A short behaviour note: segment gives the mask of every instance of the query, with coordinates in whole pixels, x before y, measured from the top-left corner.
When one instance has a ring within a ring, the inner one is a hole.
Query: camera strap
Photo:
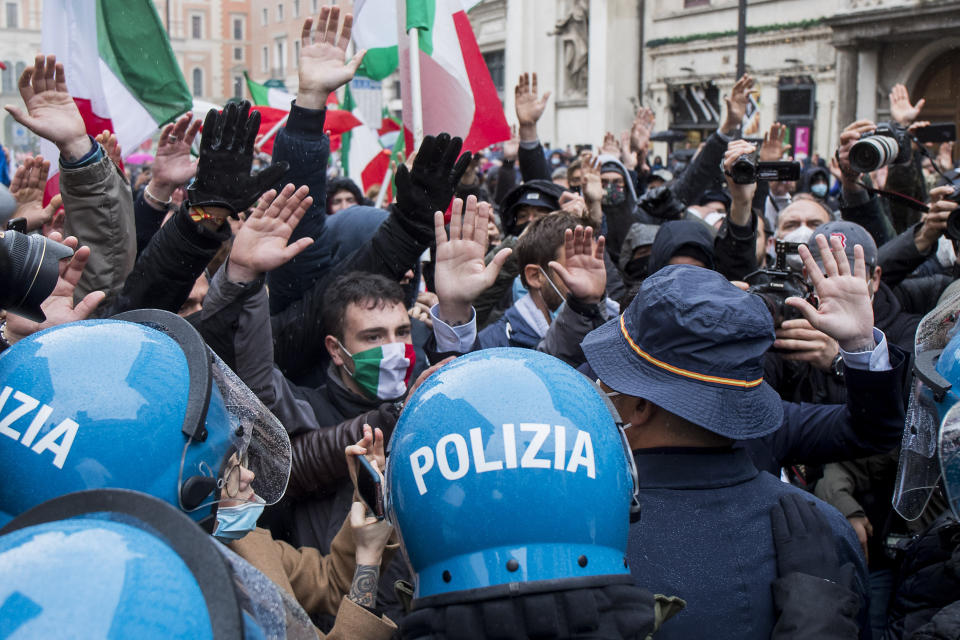
[[[873,188],[867,185],[861,180],[858,184],[871,194],[885,197],[887,199],[917,211],[926,213],[930,210],[928,205],[913,198],[896,192]]]

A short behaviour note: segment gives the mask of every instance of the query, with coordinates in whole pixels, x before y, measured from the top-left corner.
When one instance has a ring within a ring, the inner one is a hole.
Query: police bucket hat
[[[689,265],[669,265],[645,280],[636,297],[622,314],[588,334],[581,346],[590,366],[607,386],[623,394],[645,399],[707,430],[732,439],[751,439],[769,434],[782,426],[783,412],[780,396],[763,380],[763,355],[773,345],[774,331],[772,318],[760,298],[736,288],[717,272]]]

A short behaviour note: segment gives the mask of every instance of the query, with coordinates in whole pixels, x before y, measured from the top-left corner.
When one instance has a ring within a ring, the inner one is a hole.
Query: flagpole
[[[419,54],[419,31],[415,27],[408,30],[409,42],[409,55],[410,71],[411,105],[413,130],[414,148],[418,150],[424,137],[423,124],[421,81]]]
[[[259,151],[265,143],[277,133],[287,122],[289,115],[288,113],[279,121],[263,136],[260,139],[255,145],[254,150]]]
[[[375,205],[376,208],[381,208],[385,199],[385,196],[390,184],[392,177],[392,167],[389,165],[382,181]]]

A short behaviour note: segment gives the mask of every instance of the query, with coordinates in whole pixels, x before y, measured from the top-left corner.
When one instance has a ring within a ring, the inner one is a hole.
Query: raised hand
[[[863,248],[859,244],[854,247],[855,262],[853,274],[839,237],[832,237],[828,243],[826,237],[819,233],[816,241],[824,267],[822,273],[806,245],[800,245],[799,251],[808,275],[814,286],[820,307],[815,308],[807,301],[798,297],[786,298],[786,304],[798,309],[814,328],[823,332],[838,342],[841,349],[850,352],[871,350],[876,346],[873,334],[873,310],[867,283]]]
[[[939,147],[938,153],[935,161],[940,169],[944,172],[952,170],[954,167],[953,155],[954,141],[942,143]]]
[[[511,138],[503,143],[503,157],[504,161],[515,161],[518,156],[520,139],[517,125],[511,125]]]
[[[916,104],[911,105],[909,95],[906,87],[902,84],[895,84],[889,95],[891,116],[896,122],[905,127],[909,127],[917,118],[921,109],[925,103],[925,99],[921,98]]]
[[[384,519],[378,519],[367,514],[367,506],[359,501],[359,494],[356,489],[357,457],[364,456],[377,470],[382,478],[385,467],[384,438],[381,428],[373,429],[366,423],[363,428],[364,436],[361,440],[345,449],[348,468],[355,487],[354,498],[349,518],[355,544],[357,571],[351,589],[350,598],[371,606],[375,603],[376,587],[370,583],[370,578],[374,578],[378,572],[383,550],[392,533],[392,526]],[[360,578],[364,571],[375,572],[367,575],[366,579]]]
[[[122,149],[116,136],[113,132],[105,129],[94,138],[103,148],[105,153],[119,169],[122,162]]]
[[[538,96],[538,81],[536,73],[530,74],[525,73],[520,75],[518,82],[515,88],[515,107],[519,125],[520,141],[534,141],[538,139],[536,128],[537,123],[544,111],[551,92],[547,91],[542,96]]]
[[[168,124],[161,130],[150,182],[147,187],[149,194],[147,200],[154,199],[163,202],[169,201],[174,191],[194,177],[197,171],[197,164],[191,157],[190,150],[201,127],[201,120],[193,120],[193,113],[188,111],[174,123]]]
[[[41,156],[34,157],[26,159],[16,171],[11,181],[9,189],[11,194],[17,202],[17,209],[11,217],[15,218],[22,217],[26,219],[28,232],[38,230],[45,224],[51,221],[54,212],[42,207],[42,198],[50,167],[50,163]]]
[[[236,214],[244,211],[252,204],[269,188],[279,182],[289,166],[284,162],[274,163],[255,176],[251,175],[255,139],[260,125],[260,112],[250,113],[250,103],[245,100],[238,103],[228,103],[219,114],[215,108],[209,111],[204,122],[196,178],[188,189],[188,200],[191,207],[219,207]]]
[[[255,210],[245,221],[235,236],[227,268],[227,278],[233,282],[249,282],[287,262],[312,244],[312,237],[301,238],[291,245],[287,244],[291,234],[312,203],[308,187],[302,186],[296,190],[293,184],[287,184],[279,195],[273,189],[264,194]]]
[[[849,150],[860,138],[863,133],[874,131],[877,127],[872,121],[864,119],[855,122],[849,125],[841,132],[840,145],[836,153],[842,183],[845,189],[859,188],[857,184],[860,174],[852,169],[849,162]]]
[[[655,117],[651,108],[643,107],[638,112],[634,120],[630,133],[630,145],[633,152],[640,153],[646,152],[653,130],[655,122]]]
[[[323,109],[329,94],[351,81],[359,67],[367,50],[358,51],[350,60],[345,62],[347,48],[351,38],[353,15],[349,13],[344,14],[343,24],[338,33],[340,14],[340,8],[336,6],[326,6],[321,8],[316,25],[316,31],[313,30],[313,18],[307,18],[302,26],[299,68],[299,83],[296,101],[298,106],[313,109]]]
[[[785,144],[786,137],[788,133],[788,128],[777,121],[770,128],[768,132],[764,134],[764,138],[758,154],[758,160],[764,162],[770,162],[779,161],[790,148],[791,144]]]
[[[471,161],[471,152],[460,155],[462,140],[458,137],[451,138],[446,132],[435,136],[425,136],[410,169],[405,165],[398,167],[395,179],[397,206],[402,214],[397,220],[414,239],[428,245],[434,237],[433,216],[435,211],[445,211],[449,206],[455,190]]]
[[[600,154],[605,154],[612,155],[619,157],[621,149],[620,144],[615,135],[608,131],[605,134],[599,150]]]
[[[929,194],[930,202],[930,210],[923,214],[921,226],[914,235],[914,243],[919,253],[925,254],[939,242],[939,238],[945,233],[950,214],[958,207],[957,203],[944,199],[953,193],[954,188],[951,184],[931,189]]]
[[[638,154],[631,150],[631,131],[625,130],[619,135],[619,143],[620,153],[619,158],[626,168],[630,170],[636,170],[638,163]]]
[[[436,293],[439,301],[438,314],[443,321],[452,325],[464,324],[470,321],[472,315],[471,304],[478,296],[493,284],[500,270],[512,251],[508,248],[500,250],[489,264],[485,264],[484,258],[487,249],[488,223],[492,216],[491,206],[487,203],[478,203],[475,196],[469,196],[465,204],[460,198],[454,199],[451,214],[449,239],[444,228],[444,216],[440,210],[434,213],[434,226],[436,242],[436,257],[434,278]]]
[[[751,154],[756,150],[755,146],[742,139],[738,139],[730,142],[725,153],[722,166],[731,197],[730,217],[732,222],[739,225],[745,225],[749,223],[753,196],[757,187],[756,183],[738,184],[731,177],[730,172],[735,161],[742,155]]]
[[[26,114],[19,108],[9,104],[4,107],[14,119],[37,135],[53,142],[66,161],[77,161],[90,151],[91,145],[82,117],[67,88],[63,64],[56,62],[56,56],[41,55],[36,56],[34,65],[25,69],[18,82],[19,92],[27,110]]]
[[[95,291],[88,294],[78,303],[74,305],[74,290],[90,257],[90,247],[78,247],[77,237],[70,236],[64,240],[59,232],[53,232],[47,237],[54,242],[60,242],[75,252],[69,260],[61,260],[59,266],[59,275],[57,283],[50,295],[40,306],[46,318],[43,322],[37,322],[13,313],[8,313],[5,337],[11,344],[32,334],[47,328],[67,323],[86,319],[106,296],[103,291]]]
[[[556,261],[550,261],[549,266],[561,279],[572,296],[582,302],[589,304],[597,304],[605,298],[606,272],[603,256],[606,241],[602,235],[594,242],[592,228],[579,226],[574,230],[566,229],[564,239],[565,266]]]
[[[741,125],[746,112],[749,93],[754,84],[753,78],[748,74],[744,74],[735,84],[731,92],[730,96],[724,98],[726,105],[726,118],[721,130],[724,134],[730,135]]]

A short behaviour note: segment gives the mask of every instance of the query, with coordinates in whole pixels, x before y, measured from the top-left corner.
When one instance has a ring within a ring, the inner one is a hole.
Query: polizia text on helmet
[[[471,470],[471,461],[475,473],[518,468],[541,468],[576,473],[583,466],[589,478],[595,479],[595,459],[590,433],[577,429],[570,454],[567,458],[567,428],[561,424],[553,426],[553,458],[539,456],[541,449],[551,434],[551,425],[540,423],[519,423],[519,433],[533,433],[522,452],[517,445],[516,425],[508,423],[491,435],[485,446],[480,428],[469,429],[470,446],[462,434],[454,433],[440,437],[434,448],[424,445],[410,454],[410,463],[420,496],[428,492],[425,477],[435,464],[443,478],[451,481],[461,479]],[[503,460],[487,460],[485,450],[489,450],[489,445],[498,439],[502,444]]]
[[[47,422],[53,412],[53,408],[22,392],[5,386],[0,394],[0,434],[18,441],[24,446],[39,454],[49,451],[54,453],[53,465],[62,469],[72,446],[79,427],[77,423],[69,418],[63,420],[34,443],[40,430]],[[14,424],[22,425],[25,420],[35,409],[36,412],[29,424],[22,433],[12,428]]]

